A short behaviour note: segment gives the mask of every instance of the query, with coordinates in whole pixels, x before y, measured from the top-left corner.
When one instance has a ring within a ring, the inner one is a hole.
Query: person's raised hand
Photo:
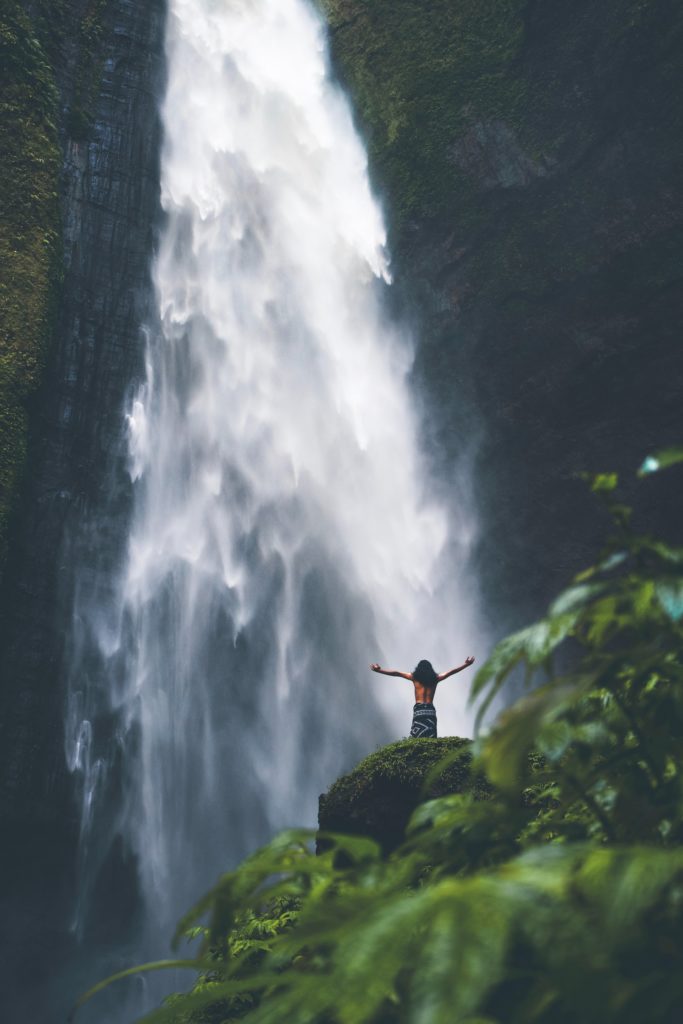
[[[376,672],[380,672],[381,668],[379,664],[377,663],[372,663],[370,667],[371,667],[372,671]]]
[[[475,660],[474,656],[467,656],[465,660],[465,666],[469,666],[473,664]]]

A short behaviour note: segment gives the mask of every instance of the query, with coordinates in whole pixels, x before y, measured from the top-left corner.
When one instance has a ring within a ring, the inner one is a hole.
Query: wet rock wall
[[[30,429],[22,488],[16,497],[2,597],[2,689],[0,693],[0,819],[3,837],[3,971],[8,977],[3,992],[17,991],[17,1007],[37,1021],[43,1019],[45,989],[36,973],[35,953],[50,951],[37,973],[55,971],[66,946],[76,865],[77,815],[64,755],[64,657],[76,582],[75,565],[97,586],[105,586],[126,534],[130,497],[126,467],[123,411],[127,395],[140,374],[144,340],[141,326],[155,324],[149,268],[159,222],[159,100],[163,90],[164,0],[61,0],[23,5],[35,45],[40,46],[57,90],[57,130],[61,159],[57,183],[60,213],[61,269],[49,350],[41,385],[29,403]]]

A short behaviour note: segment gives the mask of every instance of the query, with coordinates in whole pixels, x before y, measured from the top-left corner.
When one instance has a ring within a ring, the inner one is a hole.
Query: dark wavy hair
[[[438,681],[438,675],[429,661],[425,660],[420,660],[412,673],[413,679],[425,686],[434,686]]]

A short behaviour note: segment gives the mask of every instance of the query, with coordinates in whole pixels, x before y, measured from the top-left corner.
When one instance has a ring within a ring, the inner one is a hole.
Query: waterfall
[[[371,674],[371,660],[409,671],[422,656],[445,670],[470,652],[472,620],[461,581],[469,526],[430,479],[420,441],[420,411],[411,389],[412,341],[383,311],[389,280],[382,214],[369,186],[366,157],[344,96],[330,78],[321,19],[305,0],[169,0],[167,94],[163,105],[162,202],[166,220],[154,269],[160,325],[148,329],[145,378],[126,413],[135,504],[127,557],[118,578],[95,599],[85,583],[77,603],[67,724],[67,754],[82,783],[81,895],[78,918],[82,923],[97,875],[116,837],[137,863],[145,926],[161,955],[177,916],[220,872],[282,826],[315,823],[318,794],[362,756],[408,732],[413,696],[408,683]],[[465,702],[469,682],[456,677],[438,695],[440,731],[468,732]]]

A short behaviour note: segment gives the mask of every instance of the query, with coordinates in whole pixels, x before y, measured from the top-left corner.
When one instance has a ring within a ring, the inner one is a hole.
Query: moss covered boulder
[[[353,771],[337,780],[326,794],[321,795],[319,807],[319,826],[320,830],[365,836],[375,839],[388,854],[402,842],[406,826],[413,811],[423,800],[452,793],[470,792],[485,799],[490,791],[484,779],[471,771],[471,740],[455,737],[431,740],[403,740],[384,747],[364,759]]]

